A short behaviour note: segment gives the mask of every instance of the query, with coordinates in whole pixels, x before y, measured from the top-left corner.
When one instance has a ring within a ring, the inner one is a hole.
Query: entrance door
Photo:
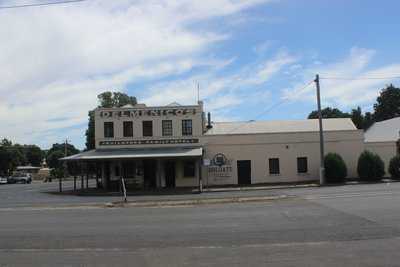
[[[237,163],[238,182],[239,185],[244,184],[242,185],[251,184],[251,160],[238,160]]]
[[[111,176],[110,167],[110,163],[108,162],[104,162],[104,185],[103,185],[106,190],[110,190],[110,180]]]
[[[166,162],[165,163],[165,177],[166,187],[169,188],[174,188],[175,186],[175,162],[173,161],[168,161]]]
[[[147,188],[156,188],[156,175],[157,165],[155,160],[145,160],[143,161],[144,177],[144,187]]]

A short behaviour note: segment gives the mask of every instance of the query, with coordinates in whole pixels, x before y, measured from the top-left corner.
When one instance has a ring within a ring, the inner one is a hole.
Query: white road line
[[[378,193],[348,193],[336,195],[308,195],[302,198],[309,200],[318,199],[325,199],[344,198],[363,197],[373,197],[382,196],[395,195],[399,195],[400,197],[400,193],[398,192],[382,192]]]

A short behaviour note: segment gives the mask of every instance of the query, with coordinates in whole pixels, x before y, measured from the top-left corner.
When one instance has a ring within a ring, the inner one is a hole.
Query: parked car
[[[0,177],[0,184],[7,184],[8,183],[8,179],[5,177]]]
[[[7,182],[10,184],[21,183],[26,184],[26,183],[30,184],[32,180],[32,178],[30,174],[26,173],[15,173],[7,179]]]

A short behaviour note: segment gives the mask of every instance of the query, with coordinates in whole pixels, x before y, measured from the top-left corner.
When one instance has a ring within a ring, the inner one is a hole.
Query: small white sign
[[[211,164],[210,159],[203,159],[203,165],[206,166],[210,166],[210,162]]]

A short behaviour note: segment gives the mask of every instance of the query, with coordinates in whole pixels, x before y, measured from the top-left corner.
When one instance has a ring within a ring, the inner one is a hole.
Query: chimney
[[[212,127],[211,120],[211,116],[210,112],[208,112],[207,117],[207,129],[211,129]]]

